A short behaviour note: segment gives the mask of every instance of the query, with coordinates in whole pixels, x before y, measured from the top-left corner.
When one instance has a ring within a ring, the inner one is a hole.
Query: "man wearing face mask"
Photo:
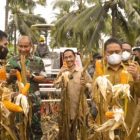
[[[120,75],[122,71],[123,70],[127,70],[129,73],[129,83],[131,87],[131,94],[133,98],[135,95],[139,96],[140,79],[139,74],[139,70],[137,69],[137,65],[134,63],[130,64],[128,67],[128,68],[123,65],[122,60],[122,43],[116,39],[115,38],[111,38],[107,40],[104,45],[104,58],[106,62],[104,75],[110,75],[107,77],[109,80],[113,85],[121,83],[120,82]],[[128,102],[127,107],[127,112],[125,120],[129,128],[131,127],[132,120],[134,112],[134,108],[137,107],[133,99],[131,102]],[[107,102],[102,99],[102,112],[103,112],[107,111],[105,107],[107,107],[111,108],[114,103],[113,104],[111,99],[109,102]],[[93,88],[93,99],[98,105],[98,99],[103,97],[99,94],[97,95],[95,90]],[[102,118],[104,124],[105,120],[105,116],[103,113]],[[109,139],[106,134],[106,137],[105,135],[104,140]],[[133,136],[129,139],[134,140],[135,140]],[[104,105],[107,104],[106,106]],[[121,139],[123,139],[122,137]],[[118,136],[118,133],[117,134]]]
[[[126,42],[122,43],[122,60],[124,65],[129,66],[129,62],[132,57],[132,48],[130,44]]]
[[[8,53],[8,51],[7,44],[8,46],[7,34],[4,32],[0,30],[0,63],[4,62]]]

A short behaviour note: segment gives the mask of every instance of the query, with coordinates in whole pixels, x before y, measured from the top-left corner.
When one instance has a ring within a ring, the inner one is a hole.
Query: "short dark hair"
[[[7,38],[7,34],[1,30],[0,31],[0,40],[4,39],[2,38]]]
[[[75,52],[71,49],[66,49],[63,53],[63,57],[64,59],[64,54],[69,51],[71,51],[74,56],[75,56]]]
[[[115,43],[119,45],[120,45],[121,49],[122,48],[122,44],[118,39],[114,38],[110,38],[105,42],[104,46],[104,50],[106,50],[108,45],[111,44]]]

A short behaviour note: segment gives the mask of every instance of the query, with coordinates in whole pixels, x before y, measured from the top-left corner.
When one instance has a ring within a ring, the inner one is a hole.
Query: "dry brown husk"
[[[58,114],[56,115],[57,114],[53,115],[55,114],[51,114],[49,115],[43,116],[41,122],[43,133],[43,135],[42,140],[57,140],[59,131],[58,122]]]

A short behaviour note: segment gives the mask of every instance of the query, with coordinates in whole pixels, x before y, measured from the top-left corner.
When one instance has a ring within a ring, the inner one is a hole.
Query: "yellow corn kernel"
[[[0,80],[2,81],[6,81],[6,71],[5,66],[2,66],[0,69]]]
[[[128,73],[126,70],[122,70],[120,74],[120,83],[123,84],[128,84],[128,76],[129,78]]]
[[[13,103],[9,101],[5,100],[3,101],[2,101],[5,106],[9,111],[16,112],[22,112],[23,111],[21,107],[20,106]]]
[[[30,87],[30,83],[26,83],[26,85],[22,88],[21,92],[23,95],[27,95],[28,92]]]
[[[96,60],[95,66],[96,70],[97,77],[98,76],[104,75],[103,74],[103,67],[101,61],[102,60]]]

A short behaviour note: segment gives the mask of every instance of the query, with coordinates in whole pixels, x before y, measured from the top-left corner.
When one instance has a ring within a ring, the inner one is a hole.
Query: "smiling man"
[[[65,62],[65,66],[62,66],[62,67],[59,74],[58,75],[57,79],[55,80],[55,84],[60,87],[63,88],[61,82],[62,82],[60,79],[65,72],[68,72],[69,74],[69,79],[67,85],[67,93],[66,93],[68,96],[66,100],[68,108],[67,109],[69,114],[67,120],[69,117],[70,124],[69,130],[68,129],[70,136],[69,134],[70,139],[75,140],[77,140],[77,136],[76,131],[77,133],[77,126],[78,128],[76,121],[77,123],[77,116],[78,118],[81,117],[85,113],[86,117],[89,112],[88,111],[88,106],[86,101],[84,101],[84,107],[83,107],[85,111],[83,112],[79,109],[80,99],[80,93],[82,86],[87,87],[87,85],[91,83],[91,77],[86,72],[84,76],[82,76],[83,69],[79,67],[75,64],[76,56],[75,52],[73,50],[69,49],[68,49],[64,51],[63,56],[63,61]],[[61,140],[63,140],[67,139],[63,136],[58,138]],[[62,91],[62,99],[63,97],[64,99],[65,95]],[[66,111],[63,107],[62,112]],[[62,134],[66,133],[67,132],[62,132]],[[64,131],[66,131],[65,129]]]
[[[38,84],[46,82],[46,79],[44,75],[44,65],[42,59],[36,56],[33,56],[31,53],[32,48],[33,50],[33,44],[31,38],[28,36],[21,36],[18,41],[17,50],[18,48],[18,55],[9,59],[9,65],[7,69],[9,72],[9,82],[10,80],[13,86],[13,89],[17,91],[16,82],[16,71],[22,71],[22,68],[21,63],[22,57],[20,56],[25,56],[25,60],[26,74],[25,76],[27,81],[30,82],[29,97],[31,102],[32,112],[31,131],[29,132],[30,138],[30,139],[35,140],[40,140],[42,136],[41,123],[40,105],[41,105],[40,95],[39,88]]]

